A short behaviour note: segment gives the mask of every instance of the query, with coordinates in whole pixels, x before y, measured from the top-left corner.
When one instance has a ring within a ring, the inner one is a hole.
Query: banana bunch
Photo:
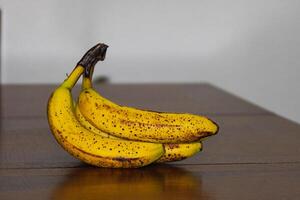
[[[78,63],[66,80],[52,93],[48,101],[47,114],[50,128],[57,142],[68,152],[82,161],[95,166],[115,168],[135,168],[145,166],[155,162],[166,162],[182,160],[193,155],[202,150],[202,146],[201,139],[218,133],[218,127],[216,123],[206,117],[189,114],[167,113],[148,111],[118,105],[101,96],[92,86],[92,78],[94,67],[99,60],[104,61],[108,46],[104,44],[99,43],[88,51]],[[72,95],[72,89],[82,75],[83,77],[82,89],[77,100],[75,104]]]

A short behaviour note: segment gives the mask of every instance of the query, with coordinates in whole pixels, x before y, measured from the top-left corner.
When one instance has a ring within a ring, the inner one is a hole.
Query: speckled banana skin
[[[165,152],[163,156],[158,160],[155,162],[159,163],[168,162],[178,161],[191,157],[202,150],[202,143],[200,142],[193,142],[195,143],[191,143],[173,144],[164,144]]]
[[[218,131],[218,125],[207,117],[190,114],[166,113],[151,111],[146,111],[129,107],[117,105],[102,96],[93,89],[91,81],[91,76],[96,62],[89,62],[90,64],[86,69],[84,76],[83,91],[79,94],[78,105],[82,114],[89,122],[102,131],[106,132],[113,136],[131,140],[159,143],[188,143],[197,141],[208,136],[216,134]]]
[[[53,92],[48,102],[47,113],[50,128],[56,140],[68,153],[89,164],[102,167],[121,168],[135,168],[147,165],[159,159],[164,153],[164,149],[162,144],[158,144],[141,142],[118,140],[103,137],[88,130],[82,126],[76,118],[71,91],[80,76],[81,76],[85,69],[82,65],[77,65],[68,78]],[[84,60],[84,63],[95,62],[88,60]],[[98,47],[100,44],[92,48],[89,52]]]
[[[146,111],[118,105],[103,97],[91,87],[87,87],[80,93],[79,98],[78,105],[82,114],[88,121],[99,129],[112,135],[118,137],[131,140],[152,142],[157,143],[184,143],[198,141],[202,138],[218,133],[218,125],[206,117],[189,114],[162,113],[151,111]]]
[[[105,132],[100,130],[100,129],[97,128],[86,120],[84,116],[82,115],[78,106],[76,105],[78,104],[74,104],[76,116],[77,120],[80,122],[83,127],[89,130],[94,133],[99,135],[105,138],[117,139],[118,140],[122,140],[124,139],[120,138],[110,135]]]
[[[182,160],[192,156],[199,152],[202,148],[202,144],[199,142],[195,142],[193,143],[173,144],[164,144],[165,153],[164,153],[162,157],[157,160],[156,162],[162,163],[163,162],[170,162]],[[100,130],[88,122],[81,113],[79,107],[75,105],[76,112],[76,116],[78,120],[82,125],[82,126],[99,135],[106,138],[111,138],[119,140],[124,140],[124,139],[112,136]]]

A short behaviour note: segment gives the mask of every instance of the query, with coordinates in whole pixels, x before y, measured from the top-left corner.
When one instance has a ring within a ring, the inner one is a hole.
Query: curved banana
[[[191,157],[202,150],[202,143],[200,142],[195,142],[191,143],[164,144],[165,154],[155,162],[159,163],[168,162],[178,161]]]
[[[114,139],[125,140],[108,134],[95,127],[95,126],[89,123],[81,113],[79,108],[77,104],[75,104],[75,112],[77,120],[80,122],[83,127],[89,130],[94,133],[99,135],[105,138],[109,138]]]
[[[202,150],[202,143],[200,142],[194,142],[192,143],[187,143],[167,144],[163,144],[165,151],[165,152],[156,162],[160,163],[165,162],[170,162],[182,160],[192,156]],[[110,138],[118,140],[124,140],[124,139],[112,136],[100,130],[88,122],[85,118],[81,113],[79,108],[76,104],[75,108],[76,110],[76,116],[78,120],[82,125],[82,126],[99,135],[106,138]]]
[[[166,113],[151,111],[147,111],[118,105],[110,101],[102,96],[93,89],[90,79],[90,73],[88,69],[84,75],[85,79],[84,90],[80,93],[79,98],[78,105],[82,114],[88,121],[99,129],[112,135],[118,137],[131,140],[152,142],[157,143],[184,143],[198,141],[202,138],[218,133],[218,125],[214,122],[206,117],[190,114]]]
[[[48,121],[52,132],[58,143],[67,151],[72,155],[89,164],[97,166],[119,168],[141,167],[149,164],[160,158],[164,153],[163,145],[150,143],[118,140],[107,138],[105,138],[86,129],[79,123],[75,116],[71,91],[78,79],[87,67],[93,63],[104,59],[107,46],[103,44],[98,44],[87,52],[85,55],[66,80],[53,92],[48,102],[48,110],[47,108]]]
[[[202,150],[202,143],[200,142],[192,142],[194,143],[190,143],[164,144],[165,153],[159,160],[155,161],[159,163],[166,162],[178,161],[192,156],[198,152]],[[79,122],[87,129],[104,137],[117,139],[121,140],[125,140],[124,139],[113,136],[102,131],[94,126],[93,124],[89,123],[81,113],[78,104],[75,106],[76,110],[76,115]],[[89,73],[89,77],[83,77],[82,82],[82,88],[93,88],[92,81],[93,74],[94,68],[96,66],[92,65],[87,71]]]

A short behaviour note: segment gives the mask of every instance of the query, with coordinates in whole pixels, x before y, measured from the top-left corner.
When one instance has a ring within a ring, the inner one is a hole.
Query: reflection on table
[[[53,191],[53,199],[85,199],[87,196],[90,199],[141,199],[153,199],[157,200],[164,199],[192,199],[196,197],[205,197],[205,199],[212,199],[207,192],[203,190],[201,183],[201,177],[195,175],[191,172],[181,168],[170,165],[160,164],[138,169],[117,169],[95,168],[88,168],[74,169],[74,172],[67,176],[66,180]]]

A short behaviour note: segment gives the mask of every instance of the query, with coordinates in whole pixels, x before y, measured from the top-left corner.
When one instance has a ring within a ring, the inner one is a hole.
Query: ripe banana
[[[201,150],[202,150],[202,146],[201,142],[193,142],[193,143],[171,144],[164,144],[165,153],[164,154],[160,159],[155,162],[161,163],[166,162],[179,161],[192,156]],[[97,128],[86,120],[84,116],[81,113],[78,105],[76,105],[76,115],[79,122],[87,129],[104,137],[112,138],[116,139],[123,140],[122,138],[115,137],[104,132]],[[83,77],[82,82],[82,87],[84,92],[84,88],[92,88],[92,80],[94,68],[96,66],[92,66],[86,71],[89,73],[89,77]]]
[[[80,122],[83,127],[89,130],[94,133],[99,135],[105,138],[107,138],[123,140],[123,139],[110,135],[104,132],[99,129],[98,129],[87,121],[83,115],[81,113],[79,108],[76,103],[75,106],[75,112],[77,120]]]
[[[98,44],[87,52],[69,76],[52,94],[48,102],[47,112],[49,125],[52,132],[58,143],[67,151],[72,155],[87,163],[97,166],[106,167],[121,168],[139,167],[147,165],[159,159],[164,153],[164,149],[162,144],[158,144],[142,142],[119,140],[104,137],[98,134],[96,134],[84,128],[76,119],[71,91],[75,84],[86,68],[100,60],[104,60],[107,46],[103,44]]]
[[[102,96],[94,90],[90,81],[90,73],[88,69],[84,75],[85,79],[84,90],[79,94],[78,106],[83,116],[92,124],[99,129],[112,135],[118,137],[131,140],[152,142],[157,143],[185,143],[198,141],[202,138],[216,134],[218,131],[218,125],[208,118],[191,114],[165,113],[151,111],[147,111],[118,105],[110,101]]]
[[[202,143],[200,142],[194,142],[192,143],[172,144],[163,144],[165,151],[165,152],[162,157],[159,158],[156,162],[160,163],[165,162],[170,162],[182,160],[186,158],[190,157],[202,150]],[[88,129],[94,133],[106,138],[110,138],[118,140],[124,140],[124,139],[112,136],[100,130],[88,122],[81,113],[79,107],[75,106],[76,111],[76,116],[81,125],[87,129]]]
[[[202,150],[202,143],[200,142],[195,142],[191,143],[164,144],[165,154],[155,162],[159,163],[168,162],[179,161],[185,159],[194,155],[200,151]]]

